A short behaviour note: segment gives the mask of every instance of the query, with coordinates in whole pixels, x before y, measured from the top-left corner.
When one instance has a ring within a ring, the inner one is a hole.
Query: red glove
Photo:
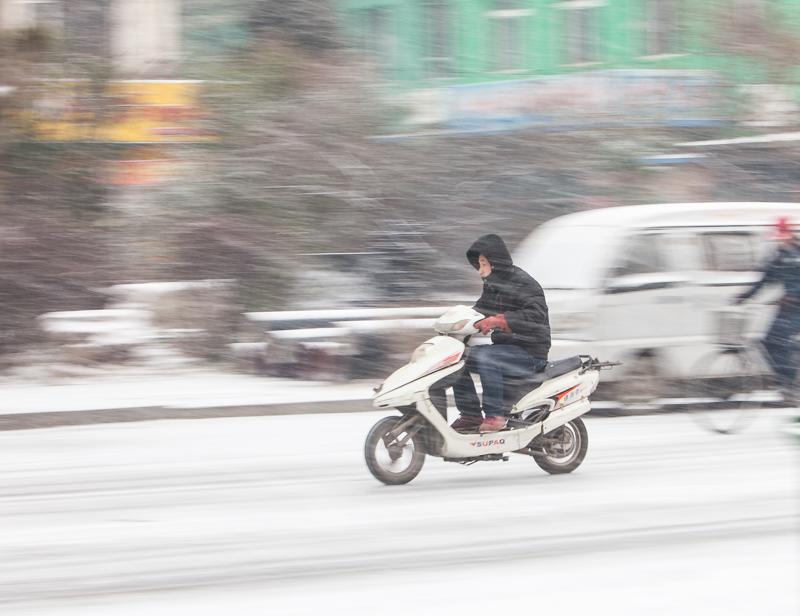
[[[484,336],[485,335],[494,329],[499,329],[510,333],[511,331],[506,321],[504,314],[500,314],[494,316],[488,317],[477,322],[476,326]]]

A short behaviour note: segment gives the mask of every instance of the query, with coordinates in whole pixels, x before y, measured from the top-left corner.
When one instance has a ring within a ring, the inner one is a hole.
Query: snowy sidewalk
[[[335,383],[288,380],[198,370],[164,375],[108,375],[43,382],[0,381],[0,430],[31,428],[47,426],[170,418],[214,417],[372,410],[370,399],[377,382],[365,381]]]

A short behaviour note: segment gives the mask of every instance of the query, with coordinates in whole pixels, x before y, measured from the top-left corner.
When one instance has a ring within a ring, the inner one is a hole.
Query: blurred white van
[[[694,362],[712,348],[717,326],[715,311],[730,304],[732,297],[760,278],[759,269],[776,248],[769,238],[779,217],[787,217],[794,228],[800,221],[800,203],[689,203],[631,206],[600,209],[563,216],[541,225],[516,249],[513,260],[543,286],[549,308],[553,340],[551,358],[588,353],[600,358],[623,361],[623,366],[604,374],[604,381],[622,381],[631,398],[667,396],[666,387],[688,374]],[[765,288],[749,303],[752,317],[748,329],[753,336],[762,335],[771,322],[780,288]]]

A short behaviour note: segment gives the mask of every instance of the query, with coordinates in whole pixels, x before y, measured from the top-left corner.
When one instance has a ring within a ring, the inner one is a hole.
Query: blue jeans
[[[481,404],[477,394],[471,374],[475,373],[479,374],[483,390],[483,411],[486,417],[504,416],[503,397],[503,375],[518,377],[529,375],[543,369],[546,365],[546,360],[535,358],[520,347],[512,345],[482,345],[471,347],[464,372],[454,387],[454,394],[456,406],[463,415],[481,416]]]

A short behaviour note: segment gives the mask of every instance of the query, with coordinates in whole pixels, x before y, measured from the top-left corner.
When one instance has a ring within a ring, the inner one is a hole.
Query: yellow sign
[[[29,102],[18,116],[40,141],[74,141],[108,143],[156,144],[218,141],[210,125],[210,113],[203,108],[200,102],[201,81],[172,81],[166,80],[118,81],[109,82],[102,93],[94,92],[90,81],[61,80],[41,82],[29,90]]]
[[[186,173],[187,163],[172,157],[161,146],[146,145],[126,149],[121,159],[107,161],[103,179],[105,183],[116,185],[148,185],[161,184]]]

